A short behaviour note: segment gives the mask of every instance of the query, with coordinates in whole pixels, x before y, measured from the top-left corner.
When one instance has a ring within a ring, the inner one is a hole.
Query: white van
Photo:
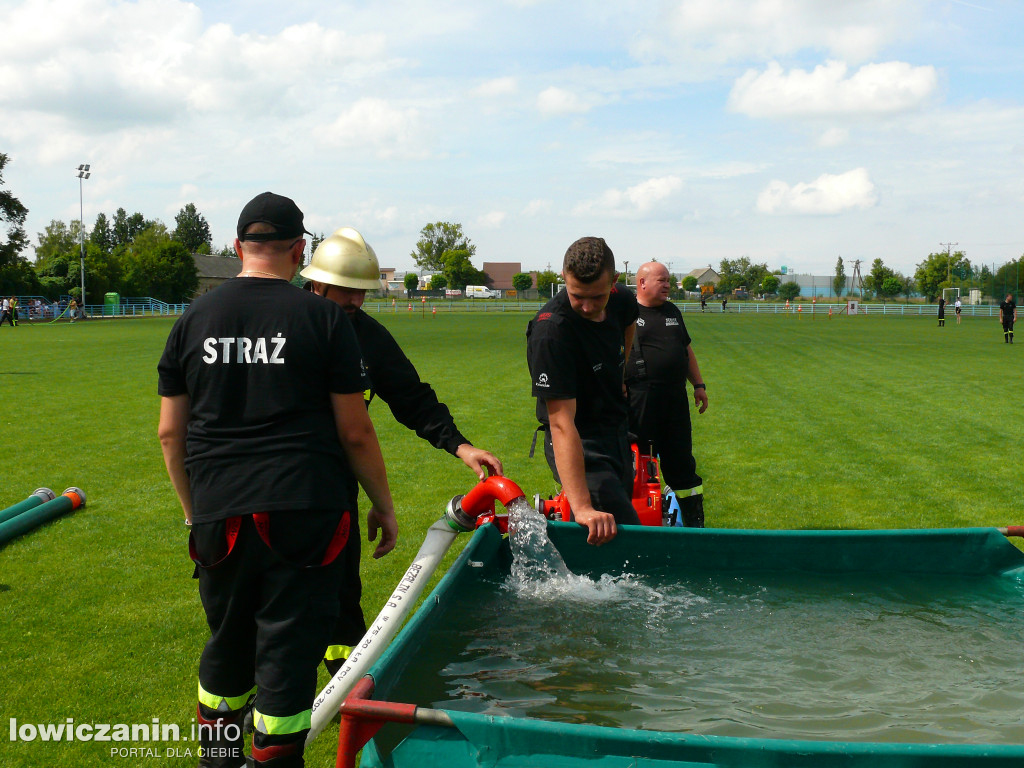
[[[500,298],[500,292],[481,285],[467,285],[465,294],[467,298]]]

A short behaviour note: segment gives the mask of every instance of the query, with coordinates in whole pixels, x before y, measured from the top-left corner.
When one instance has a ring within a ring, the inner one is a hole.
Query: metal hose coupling
[[[480,482],[466,494],[453,497],[449,502],[445,510],[444,519],[456,531],[467,532],[475,529],[478,518],[488,513],[493,518],[495,501],[500,501],[506,508],[518,498],[525,498],[525,494],[517,484],[505,477],[494,475]]]

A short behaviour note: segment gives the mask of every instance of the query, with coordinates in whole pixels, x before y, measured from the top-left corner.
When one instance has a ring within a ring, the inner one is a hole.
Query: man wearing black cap
[[[316,670],[338,612],[338,587],[360,543],[350,536],[353,475],[373,503],[366,520],[370,541],[382,532],[374,557],[383,556],[396,545],[397,525],[380,449],[362,397],[366,384],[354,331],[341,307],[289,285],[305,248],[303,215],[292,200],[267,192],[247,203],[239,219],[235,247],[243,265],[240,274],[194,302],[173,327],[158,368],[161,403],[159,434],[167,469],[191,528],[190,549],[211,634],[200,659],[198,717],[202,767],[238,767],[242,760],[242,720],[252,699],[254,730],[252,756],[255,766],[290,768],[304,765],[302,753],[316,690]]]

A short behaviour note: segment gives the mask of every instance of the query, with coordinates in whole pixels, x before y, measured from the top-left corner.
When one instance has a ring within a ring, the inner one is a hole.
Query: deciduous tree
[[[172,239],[182,243],[189,252],[210,254],[212,245],[212,238],[209,225],[204,216],[197,211],[195,204],[189,201],[178,213],[175,217],[175,229],[171,235]]]
[[[924,261],[918,264],[914,277],[919,290],[930,302],[942,294],[942,289],[952,285],[951,276],[955,268],[958,272],[963,268],[970,269],[970,264],[962,250],[950,254],[946,252],[931,253]]]
[[[90,241],[94,243],[103,251],[109,253],[113,250],[114,246],[113,235],[111,226],[105,214],[100,212],[97,216],[94,226],[88,236]]]
[[[518,295],[532,288],[533,282],[532,274],[520,272],[512,276],[512,284]]]
[[[838,257],[832,286],[836,297],[844,296],[846,292],[846,275],[842,257]]]
[[[34,273],[26,258],[22,254],[30,243],[23,226],[29,211],[12,192],[4,188],[3,171],[9,161],[8,155],[0,152],[0,294],[29,293],[33,287],[38,287],[38,280],[34,280]]]
[[[801,294],[801,290],[800,285],[795,282],[787,282],[780,285],[778,289],[778,296],[782,299],[789,301],[794,299]]]
[[[537,279],[537,287],[541,297],[547,297],[551,295],[552,290],[552,286],[556,285],[559,279],[559,275],[550,268],[539,273]]]
[[[420,233],[420,239],[411,255],[416,265],[422,269],[434,271],[443,271],[445,267],[445,253],[452,251],[464,251],[470,256],[475,255],[476,247],[464,234],[461,224],[448,222],[436,222],[425,225]]]

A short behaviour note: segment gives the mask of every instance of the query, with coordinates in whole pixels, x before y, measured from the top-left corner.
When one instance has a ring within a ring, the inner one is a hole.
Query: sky
[[[26,228],[33,243],[52,219],[93,221],[122,207],[173,226],[175,213],[192,201],[211,225],[214,250],[233,242],[238,213],[248,200],[265,189],[294,198],[314,233],[355,226],[375,249],[383,268],[414,269],[412,254],[422,226],[435,221],[459,222],[477,249],[474,261],[518,261],[527,269],[559,268],[567,246],[582,235],[604,236],[623,270],[657,259],[679,274],[741,256],[792,272],[832,274],[838,258],[870,264],[876,257],[905,274],[948,243],[976,263],[1000,264],[1024,255],[1024,3],[1008,0],[649,0],[452,0],[369,2],[231,0],[191,3],[174,0],[0,0],[0,151],[9,156],[4,185],[30,209]],[[80,184],[76,168],[90,163],[91,177]]]

